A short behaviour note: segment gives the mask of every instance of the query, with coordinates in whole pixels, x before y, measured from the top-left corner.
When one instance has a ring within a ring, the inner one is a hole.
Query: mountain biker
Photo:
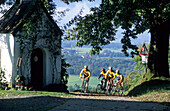
[[[99,80],[102,75],[103,77],[101,81],[102,87],[103,90],[106,86],[107,81],[107,77],[106,72],[104,68],[102,68],[102,71],[99,76],[98,79]],[[104,84],[104,88],[103,86],[103,82],[105,82]]]
[[[80,73],[80,78],[82,78],[82,83],[83,81],[82,87],[84,84],[84,78],[86,81],[86,86],[87,84],[86,91],[88,88],[88,83],[91,75],[90,74],[90,70],[89,72],[88,66],[84,66],[84,70],[83,68]],[[84,74],[82,77],[83,72]]]
[[[113,81],[115,77],[114,71],[113,71],[112,67],[109,67],[109,70],[106,72],[108,83],[110,80],[111,84],[113,84]]]
[[[116,71],[116,77],[118,77],[118,79],[116,83],[116,87],[119,85],[122,91],[123,91],[123,86],[124,76],[120,73],[118,69]],[[122,92],[122,93],[123,93],[124,92]]]

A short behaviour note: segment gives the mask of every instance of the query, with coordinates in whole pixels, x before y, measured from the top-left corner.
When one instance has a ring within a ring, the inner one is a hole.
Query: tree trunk
[[[169,72],[168,55],[169,45],[170,29],[170,20],[168,20],[168,21],[155,28],[151,28],[151,39],[150,50],[148,62],[148,73],[146,74],[152,73],[154,77],[161,77],[159,76],[169,77]]]

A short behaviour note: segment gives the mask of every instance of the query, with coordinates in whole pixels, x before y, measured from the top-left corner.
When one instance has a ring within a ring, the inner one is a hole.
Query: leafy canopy
[[[87,45],[91,46],[91,50],[90,53],[93,54],[99,54],[103,47],[105,45],[109,44],[116,39],[115,36],[118,28],[121,27],[123,30],[122,35],[123,33],[123,38],[121,39],[121,43],[123,43],[122,50],[125,54],[126,56],[130,56],[127,52],[128,48],[132,49],[131,52],[132,57],[136,54],[138,54],[137,47],[136,45],[131,44],[131,39],[136,39],[138,34],[140,34],[147,30],[160,24],[164,22],[169,19],[170,15],[170,5],[169,0],[102,0],[102,1],[99,7],[95,7],[91,8],[91,14],[89,14],[83,17],[79,15],[77,16],[73,19],[66,25],[69,27],[65,27],[66,31],[66,34],[65,39],[72,40],[77,40],[77,44],[76,46],[82,47],[83,45]],[[66,3],[77,1],[82,1],[80,0],[61,0],[66,2]],[[73,24],[77,25],[73,28],[68,28]]]

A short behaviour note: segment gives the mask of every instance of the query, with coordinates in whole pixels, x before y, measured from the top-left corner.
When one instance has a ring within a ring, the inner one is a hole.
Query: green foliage
[[[94,55],[90,56],[88,52],[91,49],[89,48],[79,48],[75,47],[77,48],[65,48],[61,51],[63,51],[64,58],[67,60],[65,61],[71,65],[71,67],[67,68],[68,73],[72,75],[79,75],[81,70],[84,66],[84,65],[88,65],[91,72],[92,76],[99,76],[100,73],[102,68],[104,68],[107,70],[109,66],[112,66],[114,70],[119,69],[124,76],[125,76],[132,71],[134,67],[133,64],[134,63],[131,58],[125,57],[119,48],[117,49],[109,48],[105,48],[102,53],[101,53],[98,55]],[[114,47],[114,45],[112,44],[113,46],[111,47]],[[117,44],[116,45],[117,47]]]
[[[42,2],[43,4],[44,2],[44,5],[46,8],[49,14],[51,15],[55,13],[56,6],[54,2],[52,1],[54,0],[41,0]]]
[[[61,71],[61,83],[65,85],[68,83],[69,74],[68,76],[67,71],[66,69],[71,66],[69,65],[71,64],[66,63],[64,58],[63,60],[62,58],[62,62],[61,66],[62,64]]]
[[[5,88],[7,84],[7,83],[5,75],[5,68],[4,71],[1,67],[0,70],[0,91],[1,89],[5,89]]]
[[[94,76],[99,76],[100,73],[102,68],[105,68],[107,71],[109,66],[112,66],[114,70],[119,69],[123,75],[126,75],[133,70],[134,66],[133,68],[133,61],[129,59],[128,61],[128,59],[118,58],[119,59],[113,58],[103,58],[89,57],[83,58],[79,56],[73,56],[75,55],[70,56],[68,55],[64,57],[68,58],[66,60],[71,66],[71,67],[67,69],[68,73],[74,75],[79,75],[81,70],[84,66],[84,65],[88,65],[89,67],[90,72],[91,70],[91,75]]]
[[[0,84],[2,84],[6,83],[5,71],[1,68],[0,69]]]
[[[134,68],[132,72],[131,71],[125,79],[125,83],[124,87],[125,85],[125,90],[128,91],[132,90],[135,86],[136,86],[142,81],[144,76],[146,72],[145,71],[146,66],[142,64],[142,61],[141,56],[137,55],[139,56],[134,56],[132,60],[134,61],[134,65],[133,63]],[[148,74],[144,77],[148,79],[152,77],[149,77],[149,74]],[[139,46],[139,47],[138,51],[140,52],[142,48],[142,46]],[[147,48],[151,45],[147,44]]]
[[[67,4],[71,4],[70,3],[82,1],[83,0],[60,0]],[[87,0],[90,1],[96,1],[94,0]]]
[[[42,3],[44,3],[44,7],[45,6],[47,10],[50,15],[53,14],[54,14],[54,12],[56,8],[56,6],[54,2],[52,1],[54,0],[41,0]],[[4,13],[3,14],[8,10],[2,8],[1,4],[2,5],[7,5],[12,6],[15,2],[15,4],[19,4],[20,2],[20,0],[1,0],[0,3],[0,9],[1,9],[0,13]]]
[[[169,10],[170,12],[169,5],[170,7],[169,0],[151,1],[146,0],[142,1],[138,0],[102,0],[102,1],[99,7],[94,7],[90,9],[92,13],[87,15],[83,17],[79,16],[77,16],[68,23],[67,26],[71,26],[69,25],[74,24],[77,26],[72,29],[67,29],[67,35],[64,37],[69,40],[77,40],[77,46],[81,47],[85,45],[91,46],[90,54],[98,54],[102,49],[104,45],[110,44],[110,42],[115,40],[116,31],[120,26],[124,31],[122,32],[123,36],[123,37],[121,41],[123,44],[122,51],[128,56],[127,50],[132,48],[131,54],[133,58],[134,54],[138,54],[137,48],[135,45],[131,44],[131,39],[133,39],[137,38],[137,35],[142,33],[147,30],[157,26],[168,20],[169,20],[170,15]],[[74,2],[74,0],[73,0],[69,0],[67,1]]]

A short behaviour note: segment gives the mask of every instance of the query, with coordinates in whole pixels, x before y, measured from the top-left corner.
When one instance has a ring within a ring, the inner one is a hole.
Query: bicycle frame
[[[103,90],[104,92],[105,93],[106,84],[105,86],[106,83],[104,82],[108,82],[107,81],[102,79],[98,85],[96,87],[96,93],[101,93]],[[105,81],[103,82],[104,84],[104,85],[103,87],[102,81]]]
[[[114,96],[117,92],[118,94],[118,95],[122,95],[123,94],[123,90],[119,88],[121,87],[115,83],[113,86],[112,91],[113,89]],[[121,91],[121,94],[120,93]]]
[[[113,85],[112,87],[111,79],[109,79],[108,81],[107,79],[106,90],[106,94],[112,94],[112,89]]]
[[[87,83],[87,79],[82,82],[81,93],[82,91],[86,93],[86,89],[87,91],[86,87]]]

